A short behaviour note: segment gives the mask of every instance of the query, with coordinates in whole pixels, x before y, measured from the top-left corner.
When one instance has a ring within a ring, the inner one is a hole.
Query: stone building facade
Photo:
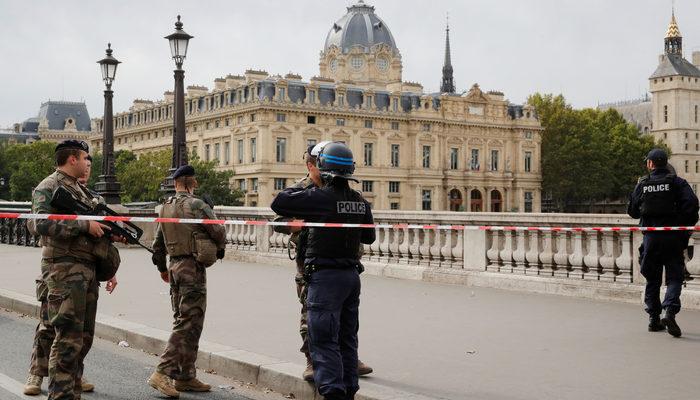
[[[353,150],[357,166],[356,175],[361,181],[357,186],[376,209],[540,212],[541,180],[540,159],[541,127],[532,108],[509,103],[499,91],[484,91],[476,84],[460,95],[451,90],[426,94],[420,84],[402,81],[401,55],[387,26],[374,12],[374,8],[361,1],[347,9],[347,14],[333,24],[320,55],[320,74],[306,81],[294,74],[272,76],[263,71],[248,70],[243,74],[216,79],[212,90],[202,86],[187,86],[185,105],[188,150],[205,160],[217,160],[219,168],[234,171],[233,184],[246,191],[245,206],[268,205],[278,191],[306,175],[303,156],[308,145],[326,140],[344,141]],[[128,149],[138,154],[172,148],[173,93],[167,92],[161,101],[136,100],[129,110],[115,115],[115,150]],[[96,120],[90,145],[101,146],[102,120]],[[443,79],[452,82],[452,66],[443,65]],[[446,36],[445,64],[449,63],[449,29]]]
[[[58,101],[50,100],[41,104],[38,115],[27,119],[24,122],[15,124],[14,131],[23,135],[32,137],[32,140],[45,140],[54,142],[58,142],[68,139],[75,139],[88,141],[91,133],[92,123],[85,102]]]

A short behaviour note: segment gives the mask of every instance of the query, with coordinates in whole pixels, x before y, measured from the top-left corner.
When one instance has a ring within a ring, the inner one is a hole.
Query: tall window
[[[338,97],[338,105],[340,106],[344,106],[344,104],[345,96],[343,94],[339,94]]]
[[[339,126],[345,126],[345,119],[343,118],[339,118],[337,119],[336,120],[336,125]]]
[[[281,102],[284,102],[286,97],[286,89],[284,88],[279,88],[278,92],[279,92],[278,96],[278,100]]]
[[[242,164],[244,159],[244,141],[242,140],[238,140],[237,143],[237,162],[240,164]]]
[[[398,100],[397,98],[393,98],[392,101],[392,110],[395,112],[399,111],[398,110]]]
[[[284,178],[274,178],[274,190],[284,190],[286,187],[286,179]]]
[[[364,123],[365,128],[370,129],[373,127],[373,121],[371,120],[365,120]]]
[[[392,122],[391,123],[391,129],[394,130],[399,130],[399,122],[394,121]]]
[[[389,184],[389,193],[399,193],[400,191],[400,182],[396,181],[390,181]]]
[[[214,148],[214,158],[219,164],[220,156],[220,145],[219,143],[215,143]]]
[[[493,150],[491,151],[490,170],[492,171],[496,171],[498,170],[499,156],[499,151],[497,150]]]
[[[524,168],[525,172],[531,172],[532,154],[532,152],[528,151],[525,152],[524,161]]]
[[[286,122],[286,114],[282,113],[277,113],[276,116],[276,121],[279,122]]]
[[[470,169],[476,171],[480,170],[480,168],[479,149],[471,149]]]
[[[366,96],[366,99],[365,104],[368,109],[372,107],[372,103],[373,97],[371,96]]]
[[[430,164],[431,146],[423,146],[422,161],[423,168],[430,168]]]
[[[230,152],[231,150],[230,142],[226,141],[224,145],[224,157],[225,165],[229,165],[231,156]]]
[[[399,144],[392,144],[391,147],[391,167],[399,167],[399,157],[400,151]]]
[[[314,104],[316,101],[316,92],[314,90],[310,90],[312,91],[309,91],[309,103]]]
[[[532,213],[533,209],[533,192],[525,192],[524,195],[524,212]]]
[[[664,105],[663,110],[664,118],[664,122],[668,122],[668,106],[666,105]]]
[[[431,199],[432,191],[430,190],[422,190],[422,210],[431,210]]]
[[[277,138],[276,143],[276,160],[278,163],[282,163],[286,162],[286,138]]]
[[[252,192],[256,193],[258,190],[258,178],[252,178],[251,181],[251,188]]]
[[[686,159],[684,165],[685,169],[685,173],[688,173],[689,171],[689,161],[687,160]]]
[[[700,162],[696,160],[695,163],[695,172],[698,173],[700,172]]]
[[[695,105],[694,108],[694,120],[696,124],[698,121],[698,105]]]
[[[251,138],[250,141],[250,150],[251,156],[250,154],[251,162],[251,163],[255,163],[256,161],[256,138]]]
[[[372,166],[373,160],[373,144],[371,143],[365,143],[364,146],[364,165],[367,166]]]
[[[458,148],[451,148],[450,155],[450,169],[453,170],[457,170],[458,168],[458,161],[459,153]]]
[[[363,181],[362,184],[362,191],[366,193],[372,193],[373,191],[373,181]]]
[[[205,161],[210,161],[210,144],[206,144],[205,147]]]
[[[247,190],[246,179],[238,179],[238,186],[241,191],[245,191]]]

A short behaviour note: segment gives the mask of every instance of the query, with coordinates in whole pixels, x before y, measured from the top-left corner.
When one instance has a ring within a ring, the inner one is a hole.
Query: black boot
[[[648,330],[650,332],[657,332],[662,331],[666,329],[664,325],[661,322],[660,316],[658,314],[654,315],[650,315],[649,317],[649,321]]]
[[[666,326],[668,333],[676,338],[681,336],[682,334],[681,330],[675,319],[675,314],[670,312],[666,310],[662,319],[661,318],[661,323]]]

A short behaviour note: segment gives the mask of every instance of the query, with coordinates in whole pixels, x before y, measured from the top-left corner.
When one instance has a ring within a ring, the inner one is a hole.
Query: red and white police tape
[[[654,231],[700,231],[700,226],[656,227],[640,227],[636,226],[620,227],[556,227],[534,226],[500,226],[413,224],[389,224],[385,223],[375,224],[327,223],[320,223],[296,221],[241,220],[229,219],[197,219],[175,218],[108,216],[47,214],[14,213],[0,212],[0,219],[36,219],[61,220],[85,220],[111,222],[175,223],[182,224],[244,225],[306,227],[345,228],[377,228],[400,229],[449,230],[531,231],[574,232],[615,232]]]

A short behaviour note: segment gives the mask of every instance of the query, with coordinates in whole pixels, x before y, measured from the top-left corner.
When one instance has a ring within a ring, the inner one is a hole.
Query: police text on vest
[[[366,211],[364,202],[341,201],[336,202],[337,206],[337,214],[365,214]]]
[[[655,185],[643,186],[643,193],[650,193],[659,192],[670,191],[670,184],[659,184]]]

